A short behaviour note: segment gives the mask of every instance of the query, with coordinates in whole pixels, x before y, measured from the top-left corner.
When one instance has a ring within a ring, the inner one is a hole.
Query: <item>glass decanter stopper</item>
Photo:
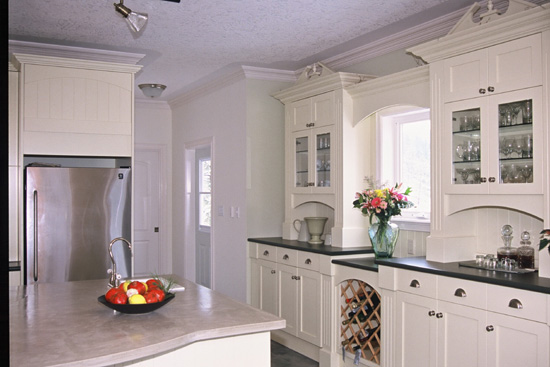
[[[505,245],[497,249],[497,258],[499,262],[503,259],[507,258],[513,260],[518,261],[517,248],[511,246],[511,242],[513,237],[512,235],[513,231],[512,227],[509,225],[504,225],[501,230],[501,237]]]
[[[530,236],[529,232],[523,231],[521,235],[520,247],[518,249],[518,264],[519,268],[526,268],[533,269],[535,266],[535,252],[534,248],[529,245],[531,245]]]

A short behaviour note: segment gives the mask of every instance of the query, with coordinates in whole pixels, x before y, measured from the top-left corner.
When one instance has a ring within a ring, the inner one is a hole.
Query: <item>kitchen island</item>
[[[107,291],[107,280],[98,280],[42,284],[10,288],[10,366],[120,366],[133,365],[146,366],[175,364],[198,366],[270,366],[270,331],[285,328],[285,320],[229,298],[216,292],[176,276],[170,277],[186,289],[175,293],[175,298],[158,310],[145,314],[123,314],[115,311],[98,302],[97,298]]]

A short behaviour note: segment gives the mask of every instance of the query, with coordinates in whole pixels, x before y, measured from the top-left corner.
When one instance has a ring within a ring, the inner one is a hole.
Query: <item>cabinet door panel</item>
[[[289,108],[291,131],[297,131],[307,129],[306,124],[312,123],[311,99],[306,99],[297,101],[290,104]]]
[[[324,126],[331,125],[335,124],[334,111],[334,92],[329,92],[311,98],[312,108],[314,127],[319,127]]]
[[[437,302],[435,299],[413,295],[401,292],[397,292],[396,343],[396,360],[398,366],[407,367],[436,367],[436,328],[435,317],[430,316],[430,311],[436,311]]]
[[[299,327],[297,331],[297,336],[317,346],[321,346],[321,330],[320,326],[321,322],[320,316],[321,298],[321,276],[318,272],[302,269],[298,269],[299,283],[299,301],[298,306],[299,318]]]
[[[438,332],[438,341],[437,366],[454,367],[481,367],[486,366],[486,333],[485,329],[486,323],[486,312],[483,310],[440,301],[438,304],[437,316],[443,316],[437,320]]]
[[[277,285],[276,264],[268,261],[258,260],[260,281],[259,292],[259,308],[264,311],[277,315]]]
[[[540,367],[547,367],[549,364],[549,327],[545,324],[490,312],[488,312],[487,319],[487,324],[493,328],[493,331],[488,332],[487,338],[488,344],[487,355],[489,367],[515,367],[519,366]]]
[[[481,96],[479,90],[487,88],[487,50],[480,50],[451,58],[444,61],[444,76],[445,80],[444,99],[445,102],[454,101]]]
[[[285,331],[296,336],[298,309],[297,311],[298,297],[298,282],[295,278],[297,274],[297,269],[286,265],[277,264],[277,270],[279,286],[278,289],[279,294],[278,301],[278,316],[286,320],[286,326]]]
[[[508,42],[494,46],[488,49],[488,57],[489,67],[488,71],[489,81],[489,86],[494,87],[494,93],[498,93],[541,85],[542,81],[541,50],[541,34],[536,34],[531,36]]]

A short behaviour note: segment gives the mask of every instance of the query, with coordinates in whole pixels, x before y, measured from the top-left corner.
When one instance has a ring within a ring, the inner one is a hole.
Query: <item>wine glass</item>
[[[523,153],[524,148],[523,145],[523,139],[520,137],[513,139],[513,152],[518,156],[516,157],[521,158]]]
[[[456,148],[456,153],[458,157],[458,158],[462,160],[464,158],[464,154],[465,152],[464,148],[462,144],[458,144]]]
[[[467,184],[467,181],[469,174],[468,170],[465,168],[464,167],[461,171],[461,177],[464,184]]]
[[[509,158],[512,153],[514,149],[514,139],[512,138],[505,138],[504,141],[504,154],[506,158]]]
[[[510,182],[508,180],[509,169],[508,165],[502,164],[500,166],[500,183],[506,183]]]
[[[481,168],[477,167],[473,169],[472,168],[473,182],[475,184],[479,184],[480,182],[480,169]]]
[[[528,100],[522,105],[523,123],[526,124],[531,124],[532,122],[532,111],[531,102],[532,101]]]
[[[531,183],[533,182],[532,178],[532,174],[533,170],[532,166],[525,164],[521,169],[521,175],[523,176],[525,184],[526,183]]]
[[[532,138],[530,134],[528,134],[524,136],[523,141],[523,146],[522,157],[525,158],[531,158],[532,156]]]

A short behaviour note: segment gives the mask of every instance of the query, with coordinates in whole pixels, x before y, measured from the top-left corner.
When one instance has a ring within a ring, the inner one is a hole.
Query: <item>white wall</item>
[[[205,95],[197,97],[173,108],[173,239],[173,273],[191,278],[186,272],[186,266],[190,267],[185,255],[186,247],[195,246],[193,239],[187,237],[183,227],[188,219],[185,215],[186,181],[184,165],[185,159],[185,144],[212,138],[213,142],[213,154],[212,158],[214,175],[213,182],[213,230],[212,234],[213,280],[212,288],[242,302],[246,300],[246,136],[246,82],[244,78]],[[240,218],[230,217],[230,206],[239,208],[241,212]],[[218,216],[218,209],[223,206],[223,216]]]

